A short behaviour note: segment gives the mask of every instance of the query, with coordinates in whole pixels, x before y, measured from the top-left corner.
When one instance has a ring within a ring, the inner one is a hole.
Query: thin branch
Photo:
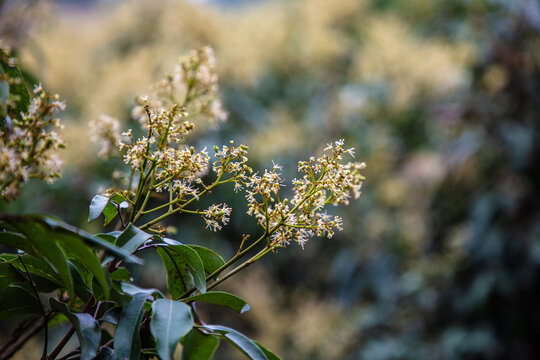
[[[24,268],[29,281],[31,285],[42,313],[45,324],[48,321],[47,314],[40,299],[37,287],[30,274],[20,254],[17,255]],[[47,347],[48,341],[48,327],[44,325],[44,341],[43,350],[41,358],[42,360],[46,360],[48,351]]]
[[[0,356],[0,360],[5,360],[11,358],[27,341],[42,329],[42,327],[47,325],[47,323],[43,318],[40,323],[39,323],[23,336],[9,348],[7,349],[5,354]]]

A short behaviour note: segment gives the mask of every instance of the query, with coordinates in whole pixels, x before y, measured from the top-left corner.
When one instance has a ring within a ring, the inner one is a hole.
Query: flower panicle
[[[60,172],[63,164],[58,154],[58,150],[66,147],[58,131],[63,128],[59,119],[55,117],[56,113],[65,110],[65,103],[61,101],[58,95],[52,95],[46,92],[39,83],[33,90],[33,96],[26,113],[21,113],[20,118],[6,116],[5,125],[0,131],[0,146],[3,150],[0,155],[0,197],[5,200],[14,199],[18,196],[21,186],[31,178],[37,178],[51,183],[60,176]]]
[[[267,233],[271,234],[271,242],[282,246],[287,245],[292,241],[296,241],[303,247],[309,238],[315,236],[326,236],[330,238],[334,235],[336,230],[342,230],[342,221],[340,217],[328,214],[324,207],[331,204],[335,206],[341,204],[348,205],[352,196],[356,199],[361,195],[360,191],[364,178],[361,172],[365,167],[365,163],[353,162],[343,163],[343,156],[354,156],[354,149],[345,149],[343,140],[338,140],[325,148],[322,156],[318,158],[312,157],[306,161],[299,161],[298,170],[305,174],[300,178],[292,181],[294,195],[291,200],[286,198],[280,200],[279,192],[283,185],[283,181],[280,176],[281,167],[274,163],[273,170],[266,170],[262,176],[255,174],[250,177],[246,194],[246,198],[248,202],[248,214],[254,216]]]

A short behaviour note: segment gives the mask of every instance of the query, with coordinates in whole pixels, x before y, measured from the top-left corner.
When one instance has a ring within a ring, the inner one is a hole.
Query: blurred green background
[[[215,47],[221,90],[229,121],[216,130],[201,130],[188,141],[197,147],[227,144],[230,139],[249,145],[251,165],[257,169],[273,166],[271,160],[283,165],[286,180],[296,177],[296,162],[319,153],[326,143],[343,137],[356,151],[357,160],[367,162],[365,190],[360,200],[334,212],[344,218],[344,230],[331,239],[312,238],[304,250],[293,244],[225,284],[248,300],[253,310],[240,316],[203,308],[205,319],[237,327],[286,359],[539,359],[540,355],[540,169],[540,3],[534,0],[396,0],[184,1],[0,1],[0,39],[18,53],[22,69],[65,99],[68,107],[63,116],[67,146],[63,177],[52,185],[30,182],[17,201],[0,205],[0,212],[51,213],[90,231],[100,231],[100,224],[86,224],[88,206],[92,196],[109,185],[111,172],[121,164],[96,160],[97,148],[89,141],[88,122],[104,113],[120,118],[126,129],[135,125],[129,114],[136,95],[148,93],[148,86],[172,70],[179,56],[202,44]],[[226,188],[214,193],[209,201],[226,202],[234,208],[230,226],[215,234],[205,229],[202,218],[177,216],[169,222],[179,230],[175,238],[186,243],[205,243],[227,257],[235,252],[245,232],[256,235],[257,225],[245,213],[245,201]],[[166,277],[158,262],[149,257],[138,284],[164,287]],[[216,359],[231,359],[238,356],[223,343]],[[18,358],[35,358],[30,348]]]

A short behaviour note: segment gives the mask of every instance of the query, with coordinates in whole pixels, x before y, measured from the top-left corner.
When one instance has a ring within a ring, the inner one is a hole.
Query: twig
[[[20,338],[20,337],[34,322],[40,318],[42,318],[38,315],[36,315],[25,320],[18,324],[16,328],[14,329],[13,330],[9,338],[5,343],[0,349],[0,357],[3,352],[13,344],[13,342]]]
[[[20,254],[17,255],[24,268],[34,292],[38,303],[42,313],[45,324],[46,324],[48,320],[47,318],[47,314],[39,297],[39,293],[38,292],[37,287],[30,274]],[[44,341],[43,350],[41,358],[42,360],[46,360],[48,351],[47,347],[48,341],[48,326],[44,326]]]
[[[11,358],[29,339],[41,330],[44,325],[45,327],[47,323],[43,318],[42,321],[34,327],[27,333],[23,336],[9,348],[6,350],[6,354],[0,356],[0,360],[5,360]]]

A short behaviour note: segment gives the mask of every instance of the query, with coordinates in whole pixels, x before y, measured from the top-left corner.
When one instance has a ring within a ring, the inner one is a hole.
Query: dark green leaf
[[[230,328],[224,326],[216,325],[205,325],[205,328],[212,331],[212,333],[218,336],[227,341],[240,350],[251,359],[256,360],[268,360],[266,356],[262,350],[251,340],[242,334]]]
[[[209,274],[213,273],[215,271],[225,264],[225,261],[216,253],[210,249],[200,246],[192,245],[188,246],[197,252],[203,262],[205,271]]]
[[[76,266],[72,262],[68,262],[70,269],[74,285],[74,290],[76,295],[80,297],[84,302],[88,301],[92,294],[90,288],[81,276],[80,272],[78,271]]]
[[[0,290],[0,320],[24,314],[32,313],[37,314],[41,313],[41,309],[37,299],[24,287],[20,285],[11,285]]]
[[[43,216],[35,216],[28,216],[29,220],[41,221],[47,225],[52,230],[67,233],[79,237],[84,241],[93,246],[97,246],[103,248],[109,252],[109,253],[122,259],[128,263],[143,264],[142,260],[128,252],[111,244],[110,243],[90,234],[85,231],[72,226],[58,220]]]
[[[193,301],[197,301],[209,303],[226,306],[240,313],[242,313],[250,310],[250,306],[246,302],[246,301],[236,295],[221,291],[214,291],[205,293],[192,296],[186,300],[190,302]]]
[[[127,282],[131,281],[131,276],[127,269],[123,267],[118,268],[118,269],[111,273],[111,280],[122,281]]]
[[[96,360],[113,360],[115,359],[114,355],[114,351],[111,348],[107,347],[103,347],[102,349],[95,359]]]
[[[181,338],[191,330],[193,326],[193,318],[191,314],[190,307],[183,303],[167,299],[160,299],[152,302],[152,317],[150,325],[150,330],[155,341],[156,345],[156,349],[161,359],[166,360],[172,359],[175,350]]]
[[[103,248],[113,255],[118,257],[129,263],[143,264],[142,260],[98,237],[90,234],[82,230],[67,224],[57,219],[54,219],[50,217],[39,215],[18,216],[16,215],[0,214],[0,221],[4,221],[1,226],[23,234],[27,234],[23,230],[30,226],[40,225],[55,233],[63,233],[69,235],[78,237],[89,245]]]
[[[101,265],[100,261],[91,248],[86,245],[77,237],[62,233],[57,233],[52,235],[52,236],[56,235],[64,250],[68,255],[72,255],[86,267],[86,269],[92,273],[94,277],[100,285],[104,293],[106,300],[109,295],[109,285],[107,282],[104,271]]]
[[[202,261],[197,252],[190,247],[185,245],[177,245],[175,246],[170,246],[166,247],[166,250],[171,250],[183,257],[188,266],[194,281],[194,285],[200,292],[204,293],[206,290],[206,278],[204,270],[204,266]]]
[[[122,284],[121,282],[121,288],[123,292],[132,296],[133,296],[138,293],[144,293],[148,295],[146,296],[151,296],[155,294],[159,295],[159,297],[163,298],[165,297],[159,290],[152,288],[147,289],[138,287],[132,283],[127,282],[123,282]]]
[[[268,359],[269,360],[281,360],[277,355],[266,348],[258,342],[257,341],[253,341],[264,353]]]
[[[219,339],[215,337],[206,335],[195,329],[192,329],[184,338],[182,341],[183,346],[182,351],[182,360],[210,360],[213,356],[217,349],[219,345]]]
[[[36,252],[32,245],[30,241],[24,236],[18,233],[13,232],[9,231],[0,231],[0,244],[14,249],[19,249],[31,254]]]
[[[157,251],[161,258],[166,270],[168,289],[171,294],[174,298],[180,297],[183,293],[194,285],[193,276],[192,276],[188,265],[183,256],[174,251],[168,249],[168,247],[162,247],[157,249]]]
[[[141,345],[139,329],[142,318],[144,314],[144,305],[148,296],[146,293],[138,293],[133,296],[131,301],[122,309],[115,334],[114,339],[114,346],[116,359],[121,359],[138,360],[140,356]]]
[[[95,358],[101,339],[101,335],[98,322],[89,314],[85,313],[74,313],[70,312],[66,304],[60,302],[51,297],[49,302],[52,310],[62,313],[70,320],[77,334],[81,351],[81,360],[91,360]]]
[[[123,308],[118,307],[114,307],[106,312],[103,316],[101,320],[107,322],[111,324],[116,325],[118,324],[118,320],[120,316],[122,309]]]
[[[23,273],[27,270],[30,274],[38,276],[57,284],[57,285],[62,286],[62,280],[59,276],[48,263],[44,260],[27,254],[21,256],[27,268],[25,269],[23,265],[20,261],[17,256],[14,256],[10,263],[18,270]]]
[[[49,232],[43,224],[37,222],[25,221],[12,221],[11,224],[17,227],[18,231],[25,235],[28,240],[32,243],[33,247],[36,251],[36,255],[45,259],[51,265],[62,280],[62,286],[66,288],[71,295],[73,295],[73,283],[65,255],[56,243],[55,234]]]
[[[10,285],[20,282],[26,281],[16,269],[10,263],[6,262],[0,262],[0,290]]]
[[[130,223],[122,233],[118,237],[116,240],[115,245],[130,253],[134,252],[137,248],[152,236],[141,230],[137,228],[137,227]]]

